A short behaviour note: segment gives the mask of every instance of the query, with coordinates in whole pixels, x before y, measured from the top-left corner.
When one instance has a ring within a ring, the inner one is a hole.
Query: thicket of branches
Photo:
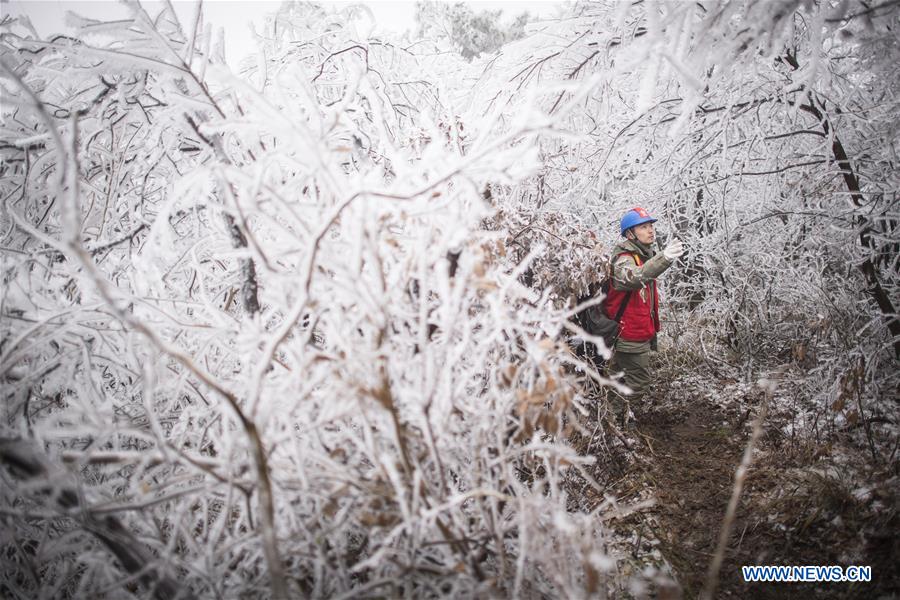
[[[621,211],[638,203],[664,215],[663,225],[691,248],[686,267],[667,289],[677,353],[740,364],[748,374],[784,355],[810,369],[812,399],[832,400],[851,386],[877,458],[891,432],[870,430],[870,418],[887,407],[896,378],[898,253],[896,143],[896,8],[852,4],[776,11],[752,2],[719,6],[594,3],[574,6],[570,18],[531,25],[525,37],[478,61],[382,39],[357,39],[349,27],[355,7],[336,13],[310,4],[287,4],[271,19],[256,63],[235,76],[223,65],[210,27],[132,5],[131,19],[108,23],[84,20],[74,35],[40,39],[25,21],[5,20],[2,31],[2,340],[0,366],[6,410],[0,434],[3,595],[128,593],[139,596],[545,595],[579,597],[624,585],[606,551],[605,520],[615,514],[611,502],[583,510],[566,485],[573,475],[603,492],[567,439],[596,408],[569,374],[572,366],[603,382],[565,347],[572,299],[596,281]]]
[[[542,171],[512,193],[510,229],[518,241],[532,240],[554,247],[536,261],[548,281],[565,273],[559,300],[579,294],[588,280],[582,258],[585,241],[593,235],[608,250],[616,240],[616,218],[631,206],[641,205],[660,215],[663,241],[674,235],[685,241],[689,252],[665,278],[667,360],[674,365],[700,365],[721,377],[736,371],[750,381],[775,364],[792,363],[791,377],[804,382],[809,410],[841,427],[863,428],[875,462],[895,461],[897,436],[894,420],[900,336],[897,314],[900,267],[897,157],[898,147],[897,6],[827,3],[801,8],[750,2],[722,6],[581,4],[576,18],[544,25],[531,37],[505,47],[473,87],[472,105],[513,116],[523,98],[535,93],[550,115],[570,96],[547,86],[595,80],[591,93],[564,119],[567,129],[582,137],[547,140],[541,146]]]

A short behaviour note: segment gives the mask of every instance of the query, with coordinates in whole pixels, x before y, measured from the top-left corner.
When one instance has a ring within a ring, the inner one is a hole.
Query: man
[[[649,365],[649,352],[656,349],[656,336],[660,329],[658,292],[655,280],[683,253],[683,244],[675,238],[662,252],[657,252],[653,247],[655,240],[654,218],[643,208],[637,207],[625,213],[620,222],[620,232],[625,239],[613,249],[611,283],[604,305],[605,314],[612,320],[619,313],[622,303],[626,303],[620,321],[620,334],[614,346],[608,370],[610,374],[624,372],[623,383],[633,390],[628,399],[637,401],[644,395],[651,381]],[[628,421],[629,412],[628,402],[616,397],[616,408],[626,425]]]

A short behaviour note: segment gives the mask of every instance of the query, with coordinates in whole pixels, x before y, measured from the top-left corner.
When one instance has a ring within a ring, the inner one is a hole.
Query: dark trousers
[[[630,404],[639,402],[645,394],[651,383],[651,377],[649,365],[650,360],[649,351],[636,353],[622,352],[617,350],[612,353],[607,372],[610,377],[621,373],[625,373],[619,381],[631,389],[632,393],[625,396],[616,393],[612,394],[613,407],[619,418],[623,424],[627,419]]]

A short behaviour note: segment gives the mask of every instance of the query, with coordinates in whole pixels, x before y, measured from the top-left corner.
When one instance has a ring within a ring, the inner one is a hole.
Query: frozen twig
[[[787,367],[781,367],[772,377],[761,381],[760,386],[764,391],[763,401],[753,422],[751,436],[746,445],[739,465],[735,473],[734,484],[731,497],[728,504],[722,526],[720,530],[716,549],[709,567],[705,584],[700,596],[701,600],[712,600],[718,586],[719,574],[734,524],[746,477],[752,463],[755,446],[762,433],[763,425],[778,381]]]

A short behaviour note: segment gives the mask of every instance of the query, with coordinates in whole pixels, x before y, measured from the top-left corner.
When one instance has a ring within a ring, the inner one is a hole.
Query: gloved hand
[[[671,262],[681,256],[684,252],[684,248],[682,242],[676,238],[671,241],[666,247],[663,251],[664,256]]]

